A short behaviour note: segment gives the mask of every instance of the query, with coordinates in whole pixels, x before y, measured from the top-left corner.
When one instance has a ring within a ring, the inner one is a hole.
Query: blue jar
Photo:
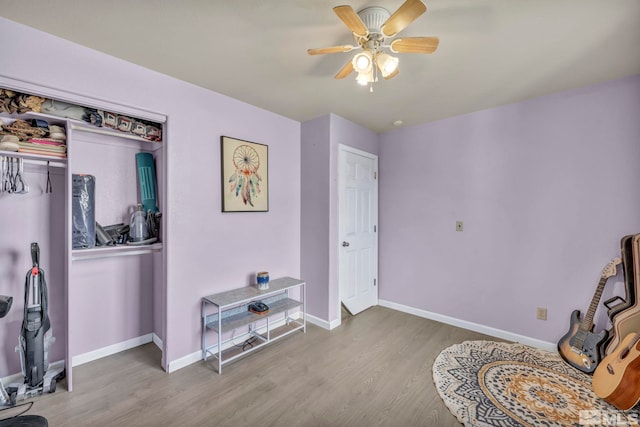
[[[269,273],[267,272],[260,272],[258,273],[257,274],[257,288],[260,290],[264,290],[268,289],[269,285]]]

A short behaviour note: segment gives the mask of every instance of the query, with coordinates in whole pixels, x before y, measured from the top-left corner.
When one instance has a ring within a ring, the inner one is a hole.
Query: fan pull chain
[[[376,82],[377,82],[377,66],[374,62],[374,64],[372,64],[373,69],[372,70],[372,80],[370,83],[370,87],[369,92],[372,93],[374,92],[373,87],[373,83]]]

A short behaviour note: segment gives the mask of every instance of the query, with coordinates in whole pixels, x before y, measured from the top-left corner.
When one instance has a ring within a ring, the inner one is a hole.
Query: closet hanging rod
[[[30,157],[32,154],[21,153],[17,152],[8,152],[0,151],[0,157],[4,157],[21,158],[25,161],[25,163],[42,166],[47,166],[48,163],[50,167],[66,168],[66,158],[47,158],[46,160],[41,157],[36,158]]]

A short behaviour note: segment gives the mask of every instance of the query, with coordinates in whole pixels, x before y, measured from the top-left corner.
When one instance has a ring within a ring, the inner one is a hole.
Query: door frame
[[[340,281],[341,273],[340,268],[341,262],[340,258],[342,252],[340,251],[341,233],[341,204],[343,201],[342,187],[344,179],[344,174],[342,164],[346,153],[356,154],[373,160],[375,173],[376,172],[374,194],[374,218],[373,222],[376,228],[375,235],[375,264],[373,274],[376,283],[375,300],[377,305],[379,301],[379,285],[378,281],[379,251],[379,231],[378,214],[379,208],[378,204],[379,200],[379,184],[378,155],[374,154],[343,144],[338,144],[337,183],[338,188],[337,191],[338,198],[337,211],[337,227],[336,234],[337,236],[335,249],[337,252],[337,276],[338,284],[337,301],[339,326],[342,319],[341,311],[342,297],[342,287]]]

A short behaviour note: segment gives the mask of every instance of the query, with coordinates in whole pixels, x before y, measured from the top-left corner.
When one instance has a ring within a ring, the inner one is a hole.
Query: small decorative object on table
[[[260,290],[265,290],[269,288],[269,273],[267,272],[261,272],[257,273],[257,288]]]
[[[248,311],[260,315],[264,315],[269,313],[269,308],[267,305],[260,301],[256,302],[254,302],[248,305]]]

